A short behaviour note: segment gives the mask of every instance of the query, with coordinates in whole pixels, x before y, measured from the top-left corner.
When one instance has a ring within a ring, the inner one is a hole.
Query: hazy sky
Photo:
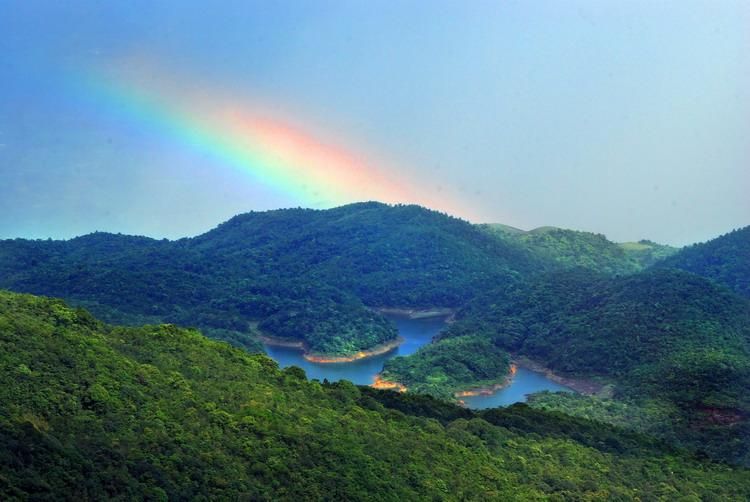
[[[475,221],[500,222],[523,228],[550,225],[600,232],[617,241],[647,238],[677,245],[703,240],[750,223],[750,4],[744,1],[452,1],[342,1],[238,2],[138,1],[117,2],[5,0],[0,9],[0,237],[67,237],[100,229],[170,238],[200,233],[239,212],[311,204],[290,190],[292,174],[272,183],[267,172],[219,147],[225,124],[201,124],[212,104],[232,102],[232,109],[262,108],[267,117],[304,133],[311,141],[365,160],[386,179],[399,177],[416,199]],[[120,88],[147,83],[160,91],[148,97],[157,109],[162,99],[177,111],[163,114],[135,112],[122,100],[88,96],[85,82],[97,75],[129,75]],[[315,194],[316,208],[338,204],[321,185],[304,188]],[[179,125],[187,120],[202,133],[201,142]],[[196,115],[192,96],[200,90],[202,112]]]

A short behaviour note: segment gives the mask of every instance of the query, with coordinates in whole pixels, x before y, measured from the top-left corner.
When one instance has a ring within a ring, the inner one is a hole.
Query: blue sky
[[[200,233],[238,212],[298,205],[299,201],[254,179],[239,176],[180,145],[126,122],[114,112],[96,109],[71,83],[71,76],[130,64],[135,59],[147,58],[152,68],[224,89],[238,97],[272,103],[271,112],[318,135],[320,140],[392,161],[430,192],[461,200],[479,219],[528,228],[549,225],[600,232],[617,241],[647,238],[673,244],[693,243],[750,223],[750,8],[746,2],[715,1],[457,2],[336,2],[36,1],[1,2],[0,21],[0,237],[67,237],[96,230],[174,237]]]

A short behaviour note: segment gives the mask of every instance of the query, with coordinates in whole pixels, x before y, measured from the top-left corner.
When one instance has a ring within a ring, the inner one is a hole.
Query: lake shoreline
[[[394,390],[402,393],[408,391],[407,387],[403,384],[399,382],[395,381],[387,380],[382,377],[380,373],[376,374],[374,382],[369,386],[376,389],[387,390]]]
[[[513,362],[518,366],[543,375],[548,379],[554,382],[571,389],[582,395],[593,396],[601,395],[607,386],[589,379],[563,376],[557,374],[551,369],[536,361],[535,361],[522,356],[514,358]]]
[[[511,384],[514,377],[517,371],[517,364],[511,363],[508,373],[504,376],[502,381],[498,383],[468,387],[463,390],[456,391],[453,395],[461,405],[465,405],[465,402],[459,398],[465,397],[482,396],[490,396],[501,390]]]
[[[608,391],[607,386],[589,379],[569,377],[561,376],[542,364],[522,356],[516,356],[512,359],[510,372],[506,377],[504,381],[496,384],[473,387],[462,391],[458,391],[454,393],[454,397],[457,398],[460,405],[464,406],[467,404],[460,398],[464,397],[485,396],[491,396],[510,385],[518,368],[523,368],[532,372],[542,375],[549,380],[583,395],[592,396],[602,396]]]
[[[360,351],[350,356],[334,356],[305,353],[303,356],[307,361],[316,363],[329,364],[344,363],[353,362],[358,360],[385,354],[394,350],[404,343],[405,339],[398,335],[396,339],[377,345],[369,349]]]
[[[302,351],[304,359],[310,362],[324,364],[348,363],[367,358],[382,355],[392,351],[399,347],[405,341],[403,337],[398,336],[394,339],[377,345],[369,349],[360,351],[354,354],[346,356],[319,354],[311,353],[306,343],[302,340],[289,339],[274,337],[266,335],[261,335],[257,338],[265,345],[296,349]]]
[[[457,403],[462,406],[466,406],[466,403],[460,398],[464,397],[481,396],[489,396],[506,387],[511,383],[517,370],[517,366],[511,362],[509,371],[500,382],[476,386],[467,387],[463,390],[454,391],[453,396]],[[380,372],[375,377],[375,381],[369,386],[377,389],[394,390],[401,392],[408,392],[407,386],[400,382],[393,380],[388,380],[383,378]]]
[[[406,341],[400,335],[396,338],[350,355],[332,355],[311,353],[305,340],[282,338],[261,334],[257,337],[264,345],[302,350],[304,359],[310,362],[324,364],[348,363],[385,354],[394,350]],[[369,307],[380,314],[415,320],[437,318],[445,318],[446,323],[451,323],[455,314],[455,309],[438,307],[421,309],[393,307]]]

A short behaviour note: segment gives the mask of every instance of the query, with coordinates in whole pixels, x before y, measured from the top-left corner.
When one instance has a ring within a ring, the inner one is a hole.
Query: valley
[[[407,387],[397,382],[384,381],[380,376],[384,365],[388,360],[398,356],[408,356],[414,353],[421,347],[428,344],[447,326],[444,316],[436,316],[412,315],[405,317],[402,311],[399,316],[392,313],[388,316],[396,325],[401,342],[385,354],[377,354],[348,361],[320,361],[309,357],[300,346],[266,345],[265,350],[269,357],[278,362],[281,368],[295,366],[303,369],[309,379],[326,380],[331,382],[346,380],[359,385],[372,385],[376,388],[390,388],[408,391]],[[482,392],[469,390],[456,392],[455,399],[470,408],[491,408],[497,406],[505,406],[518,402],[525,402],[528,394],[544,391],[572,391],[568,387],[558,384],[541,373],[522,368],[509,373],[503,383],[490,391]]]
[[[139,499],[236,499],[249,495],[258,500],[299,499],[329,499],[335,493],[362,500],[388,499],[517,500],[556,498],[710,498],[740,501],[750,497],[750,474],[747,469],[714,463],[645,436],[597,422],[530,408],[524,405],[473,411],[423,395],[380,390],[343,381],[324,383],[306,380],[304,372],[293,366],[281,370],[272,359],[207,339],[198,332],[171,326],[118,327],[101,323],[85,311],[68,307],[63,301],[0,291],[0,494],[4,500],[57,499],[60,494],[75,493],[78,499],[99,500],[120,497]]]
[[[293,0],[195,1],[3,0],[0,8],[0,502],[750,502],[750,33],[750,1],[409,1]]]
[[[620,246],[594,234],[550,229],[528,233],[489,229],[416,206],[361,203],[324,211],[284,210],[240,215],[201,236],[173,241],[99,233],[64,241],[0,240],[0,286],[12,291],[64,298],[65,302],[7,292],[0,327],[6,382],[4,433],[12,444],[38,444],[45,462],[76,464],[81,474],[90,468],[74,459],[93,453],[115,458],[114,464],[101,461],[89,492],[100,494],[115,475],[119,491],[161,489],[168,494],[253,492],[291,498],[277,480],[289,479],[295,489],[324,490],[323,471],[339,479],[375,461],[379,475],[394,481],[397,451],[409,443],[417,456],[442,456],[445,464],[425,470],[417,459],[418,494],[430,493],[438,475],[469,498],[521,489],[532,498],[559,491],[571,496],[659,491],[639,475],[629,479],[625,471],[670,463],[668,478],[651,473],[669,493],[721,493],[738,500],[746,495],[750,424],[750,302],[745,295],[746,230],[698,246],[675,251],[649,242]],[[24,465],[14,449],[4,457],[12,489],[25,494],[19,479],[32,478],[64,487],[70,469],[44,475]],[[514,452],[552,473],[571,457],[581,478],[568,484],[547,473],[544,484]],[[369,476],[351,484],[346,493],[364,489],[412,497],[405,479],[390,487]],[[176,470],[187,461],[218,476],[192,485]],[[344,464],[335,468],[305,446],[315,435],[319,452],[334,451]],[[616,472],[617,480],[597,478],[588,467],[594,459]],[[201,444],[186,439],[195,433],[185,416],[211,431]],[[158,442],[176,465],[144,452]],[[221,444],[215,459],[205,459],[195,452]],[[147,465],[165,481],[151,482],[137,465]],[[80,440],[93,423],[98,431],[93,443]],[[702,250],[715,268],[699,267]],[[719,476],[713,461],[729,467]],[[226,462],[244,471],[229,474]],[[476,472],[488,474],[493,481],[477,479]],[[97,368],[76,377],[79,367]],[[686,477],[702,480],[700,486],[685,482]],[[145,415],[127,418],[139,406]]]
[[[400,316],[389,316],[390,320],[395,324],[402,342],[387,353],[364,358],[349,362],[317,362],[306,357],[301,349],[290,347],[266,346],[266,353],[272,358],[278,362],[281,367],[296,366],[302,368],[310,379],[334,381],[347,380],[359,385],[369,385],[373,383],[377,375],[382,371],[383,365],[387,360],[398,355],[404,356],[412,354],[420,347],[430,343],[433,337],[445,327],[444,318],[436,317],[421,319],[411,319]]]

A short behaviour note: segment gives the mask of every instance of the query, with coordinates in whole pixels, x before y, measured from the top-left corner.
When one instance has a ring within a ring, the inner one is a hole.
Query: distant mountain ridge
[[[269,253],[280,257],[279,261],[293,273],[298,274],[314,268],[315,277],[342,289],[353,292],[368,305],[385,306],[431,306],[456,307],[472,294],[467,287],[544,268],[548,264],[514,243],[498,243],[466,221],[418,206],[408,205],[390,206],[369,201],[327,210],[290,209],[238,215],[203,235],[190,240],[190,247],[218,260],[240,257],[251,262]]]
[[[500,241],[462,220],[416,206],[390,206],[378,203],[359,203],[328,210],[289,209],[239,215],[200,236],[172,241],[99,233],[64,241],[29,241],[20,239],[0,241],[0,286],[18,291],[62,297],[90,309],[108,321],[135,324],[155,321],[200,326],[210,335],[256,350],[256,326],[271,336],[302,339],[312,353],[346,355],[395,339],[395,328],[364,305],[399,307],[458,307],[479,291],[545,269],[551,265],[516,243]]]
[[[658,267],[682,269],[708,278],[725,285],[745,297],[750,297],[750,226],[746,226],[703,243],[695,244],[684,248],[677,253],[658,263]]]
[[[546,227],[527,232],[504,225],[477,225],[417,206],[364,202],[327,210],[289,209],[241,214],[197,237],[172,241],[98,232],[65,241],[32,241],[20,239],[0,241],[0,286],[24,292],[62,297],[88,308],[107,321],[134,324],[146,322],[171,322],[202,327],[207,334],[258,351],[257,328],[280,338],[302,338],[310,351],[325,354],[348,354],[394,339],[394,328],[366,307],[460,307],[477,294],[503,284],[512,284],[554,269],[584,267],[603,273],[619,275],[636,273],[675,250],[649,241],[616,245],[599,234]]]
[[[545,226],[526,231],[502,224],[483,224],[478,227],[502,239],[520,244],[543,259],[550,260],[565,268],[583,267],[609,274],[631,274],[643,269],[676,252],[676,248],[644,240],[638,242],[616,243],[610,241],[602,234]]]

